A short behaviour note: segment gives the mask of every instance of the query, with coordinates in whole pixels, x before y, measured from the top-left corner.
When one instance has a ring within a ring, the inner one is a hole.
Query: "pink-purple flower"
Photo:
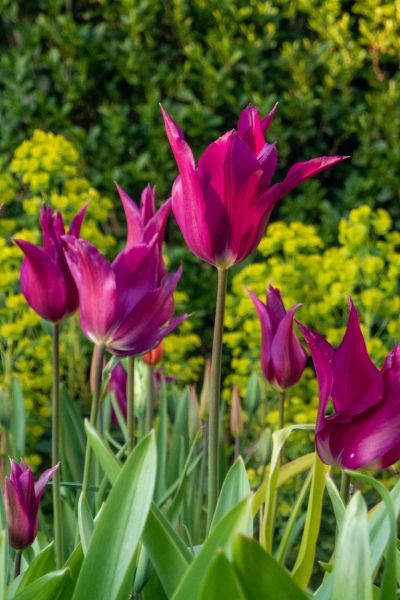
[[[92,245],[87,241],[70,236],[64,236],[66,258],[79,292],[80,310],[80,321],[83,332],[93,343],[104,346],[111,352],[117,355],[139,355],[148,351],[160,343],[162,339],[182,322],[187,315],[173,317],[174,307],[173,293],[181,276],[181,267],[174,273],[167,273],[159,280],[159,249],[157,235],[151,242],[134,245],[118,254],[112,264]]]
[[[196,165],[191,149],[185,140],[183,132],[167,113],[163,111],[165,126],[170,145],[180,172],[172,188],[172,209],[185,241],[190,250],[201,259],[220,268],[227,268],[242,261],[256,249],[264,233],[272,211],[277,202],[304,181],[346,158],[342,156],[325,156],[294,164],[282,182],[270,185],[277,166],[277,151],[275,145],[265,142],[265,135],[275,112],[275,108],[262,120],[257,108],[250,105],[241,112],[237,130],[231,130],[208,146]]]
[[[58,464],[42,473],[37,482],[34,481],[34,476],[32,471],[21,458],[19,464],[11,460],[11,470],[10,477],[5,477],[5,482],[3,495],[5,504],[9,542],[11,546],[17,550],[21,550],[31,545],[36,537],[38,529],[38,515],[40,502],[46,486],[60,465]]]
[[[38,315],[47,320],[55,323],[72,314],[77,310],[79,303],[78,291],[64,256],[62,237],[65,233],[63,218],[60,212],[55,213],[50,207],[41,206],[40,218],[43,240],[43,248],[21,239],[14,240],[25,255],[21,265],[20,278],[21,289],[28,303]],[[87,204],[74,217],[69,229],[69,236],[78,238],[86,211]]]
[[[248,292],[257,312],[260,321],[262,338],[261,355],[261,364],[266,379],[272,384],[281,389],[289,388],[299,381],[303,373],[307,359],[306,354],[293,329],[294,316],[300,305],[295,305],[287,313],[279,289],[275,288],[270,285],[267,292],[265,305],[250,289]]]
[[[346,331],[342,341],[338,348],[332,347],[323,336],[301,325],[301,329],[311,352],[319,385],[319,403],[316,427],[316,446],[320,457],[325,463],[351,469],[367,468],[374,469],[386,468],[400,459],[400,343],[387,356],[381,369],[377,368],[370,359],[353,302],[349,298],[349,313]],[[334,413],[329,408],[331,400]]]

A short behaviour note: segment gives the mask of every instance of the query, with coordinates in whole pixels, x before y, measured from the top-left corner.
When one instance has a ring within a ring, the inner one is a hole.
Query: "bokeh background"
[[[83,234],[111,257],[123,243],[126,229],[113,183],[116,179],[136,200],[148,181],[157,185],[159,201],[166,199],[177,171],[164,134],[159,107],[160,101],[181,125],[197,156],[209,142],[235,126],[240,109],[253,102],[264,115],[278,100],[279,106],[268,140],[278,142],[280,178],[292,163],[323,154],[350,154],[352,159],[306,183],[282,201],[257,255],[232,272],[226,321],[225,398],[235,381],[245,397],[251,372],[259,373],[259,327],[243,285],[263,295],[269,280],[281,288],[287,304],[304,303],[298,318],[327,334],[331,342],[339,342],[346,317],[346,292],[355,297],[373,358],[380,364],[386,352],[400,337],[399,309],[400,239],[400,1],[364,0],[357,2],[333,0],[64,0],[0,0],[0,202],[4,204],[0,227],[1,422],[7,427],[11,405],[24,405],[28,415],[27,455],[31,464],[39,465],[47,451],[50,408],[50,344],[46,327],[26,305],[18,287],[19,251],[9,240],[15,235],[38,242],[38,208],[43,201],[63,211],[67,221],[86,200],[91,202]],[[172,218],[168,228],[166,254],[173,268],[183,260],[184,274],[177,299],[178,308],[195,314],[166,344],[164,370],[182,385],[200,380],[204,361],[210,353],[214,272],[187,253]],[[81,359],[85,347],[75,318],[63,330],[64,378],[72,395],[84,406],[88,398],[87,380],[88,358]],[[314,420],[317,397],[313,373],[309,368],[302,382],[293,390],[288,417],[300,423]],[[262,388],[270,409],[260,414],[261,427],[277,419],[274,391]]]

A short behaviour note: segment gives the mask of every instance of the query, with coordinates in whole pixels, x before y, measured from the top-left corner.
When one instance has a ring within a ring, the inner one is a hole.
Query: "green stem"
[[[128,367],[127,390],[127,418],[128,440],[128,454],[133,450],[135,443],[135,416],[134,409],[135,405],[134,390],[135,364],[135,358],[132,356],[128,358]]]
[[[103,366],[103,362],[105,351],[105,347],[102,345],[95,345],[92,364],[93,372],[93,377],[92,381],[93,385],[93,393],[90,417],[90,424],[96,429],[97,424],[101,393],[101,387]],[[92,454],[91,447],[87,439],[86,445],[86,449],[84,467],[82,486],[82,492],[87,499],[90,486],[90,477],[92,458]]]
[[[218,268],[218,282],[214,329],[211,365],[210,393],[209,433],[208,446],[208,524],[207,530],[210,527],[217,501],[219,492],[219,429],[220,407],[221,379],[222,345],[225,305],[227,282],[227,269]]]
[[[52,418],[52,465],[57,465],[60,461],[61,414],[60,409],[60,324],[56,322],[53,326],[53,334],[52,338],[53,344],[52,366],[53,370]],[[64,562],[63,551],[63,527],[62,510],[60,486],[61,476],[60,469],[57,469],[53,477],[53,487],[52,485],[53,501],[54,528],[55,548],[56,564],[57,570],[61,568]]]
[[[285,424],[285,404],[287,397],[287,391],[285,390],[280,390],[279,393],[279,414],[278,429],[283,429]]]
[[[15,557],[14,573],[14,577],[16,578],[20,575],[21,565],[22,551],[17,549]]]
[[[342,499],[344,504],[347,505],[349,500],[350,492],[350,490],[351,478],[349,474],[343,470],[342,471],[341,476],[340,491],[340,495]]]
[[[152,427],[154,410],[156,402],[155,394],[156,395],[154,376],[154,369],[152,365],[147,365],[147,400],[146,407],[145,428],[146,434],[150,431]]]

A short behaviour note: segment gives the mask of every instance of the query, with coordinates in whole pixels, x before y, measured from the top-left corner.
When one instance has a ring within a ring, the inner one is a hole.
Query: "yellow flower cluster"
[[[271,283],[280,289],[287,309],[296,303],[303,303],[297,315],[299,320],[326,335],[331,344],[338,344],[342,338],[347,316],[346,294],[351,294],[358,308],[369,351],[377,365],[381,365],[386,354],[400,338],[400,300],[399,289],[400,267],[400,233],[393,231],[390,215],[382,209],[374,210],[367,206],[360,206],[350,212],[350,216],[339,223],[338,245],[326,247],[315,227],[295,222],[290,224],[279,222],[271,224],[259,248],[260,258],[237,273],[232,281],[231,292],[227,300],[226,328],[225,341],[231,353],[232,373],[225,382],[228,389],[236,382],[243,395],[249,375],[254,370],[260,370],[260,326],[252,304],[246,292],[247,286],[264,300],[267,286]],[[299,384],[291,390],[291,399],[288,403],[287,420],[294,423],[315,422],[318,393],[312,370],[306,369],[305,375]],[[277,419],[275,392],[270,389],[268,393],[269,410],[265,423],[274,426]]]

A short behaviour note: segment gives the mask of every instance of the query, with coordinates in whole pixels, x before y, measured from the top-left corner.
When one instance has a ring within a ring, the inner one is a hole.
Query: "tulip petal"
[[[334,383],[332,389],[332,399],[337,412],[347,409],[354,415],[362,412],[377,402],[382,397],[383,387],[380,373],[369,357],[363,335],[360,326],[357,311],[349,297],[349,316],[346,331],[340,346],[336,349],[333,364]]]
[[[299,381],[304,370],[307,359],[306,354],[293,330],[293,321],[295,313],[301,305],[300,304],[291,308],[285,315],[280,322],[273,339],[271,350],[271,361],[276,382],[283,389],[290,387]]]
[[[247,291],[254,305],[260,322],[261,330],[261,364],[265,377],[269,382],[273,382],[273,375],[271,361],[271,349],[274,334],[269,314],[267,308],[264,304],[249,288]]]
[[[145,224],[155,215],[155,187],[148,184],[142,192],[141,196],[140,209],[142,222]]]
[[[43,249],[23,240],[15,239],[15,243],[21,248],[25,255],[21,265],[20,280],[21,289],[29,305],[43,318],[52,322],[56,322],[62,319],[66,312],[67,289],[63,275],[56,263],[49,257]]]
[[[278,102],[276,102],[272,109],[264,119],[262,119],[261,123],[263,130],[265,136],[273,119],[276,113],[278,106]]]
[[[7,519],[9,543],[14,548],[20,550],[26,547],[32,543],[35,536],[32,537],[30,519],[25,509],[21,496],[17,491],[15,486],[6,476],[4,484],[4,497]]]
[[[257,107],[250,105],[241,111],[239,118],[237,130],[239,135],[248,146],[253,154],[257,156],[264,146],[266,144],[264,134],[264,130]]]
[[[126,249],[130,248],[131,246],[143,242],[143,235],[144,227],[139,208],[136,204],[122,188],[116,183],[115,184],[122,203],[125,214],[127,225],[127,234]]]
[[[72,220],[67,234],[74,236],[78,238],[80,235],[81,227],[87,211],[89,204],[87,201],[77,213]]]
[[[115,317],[117,301],[115,276],[111,266],[95,247],[83,240],[70,236],[62,236],[66,244],[66,259],[79,292],[80,308],[80,321],[82,329],[87,337],[96,343],[103,343],[111,327],[115,321]]]
[[[44,471],[34,485],[34,491],[36,499],[38,505],[44,493],[45,488],[47,484],[52,478],[54,474],[60,467],[60,463],[57,463],[56,465]]]
[[[270,284],[267,291],[266,302],[267,310],[270,320],[273,335],[275,335],[280,323],[285,316],[286,312],[279,288],[275,288]]]

